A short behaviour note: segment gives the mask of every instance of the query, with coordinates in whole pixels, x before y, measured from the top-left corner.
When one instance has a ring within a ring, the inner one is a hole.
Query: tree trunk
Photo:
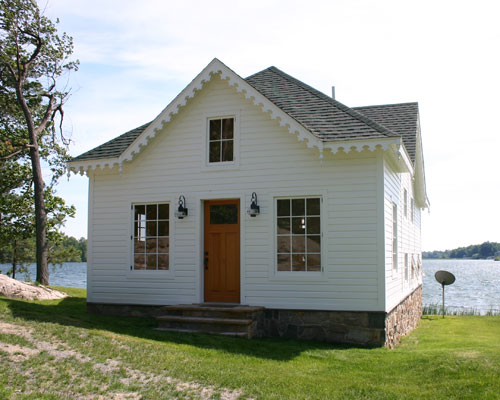
[[[47,216],[44,201],[44,183],[43,179],[37,140],[33,133],[32,144],[34,145],[30,149],[30,153],[34,182],[35,211],[36,227],[36,260],[37,264],[36,281],[37,282],[43,285],[49,285],[48,256],[48,247],[46,229]]]
[[[17,246],[16,240],[15,239],[13,243],[12,262],[12,279],[16,279],[16,275],[17,259],[17,253],[16,255],[17,250],[16,246]]]
[[[36,231],[36,261],[37,265],[36,282],[45,285],[49,285],[48,254],[47,231],[47,217],[44,199],[44,186],[38,140],[38,134],[44,130],[47,122],[46,119],[39,127],[35,128],[33,117],[24,97],[23,90],[23,85],[25,81],[25,76],[20,76],[17,81],[16,92],[17,98],[25,116],[30,144],[30,156],[32,167],[34,190],[35,213]],[[50,111],[52,106],[52,99],[48,106],[46,115],[50,115]]]

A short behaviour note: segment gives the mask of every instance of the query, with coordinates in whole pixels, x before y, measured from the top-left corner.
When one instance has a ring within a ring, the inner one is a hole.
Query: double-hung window
[[[154,204],[137,204],[133,205],[134,224],[133,243],[133,270],[169,270],[169,264],[169,203],[156,203]]]
[[[392,247],[393,269],[397,271],[398,265],[398,225],[397,221],[398,215],[398,211],[396,203],[393,203],[393,213],[392,218],[393,234]]]
[[[209,128],[208,153],[209,164],[217,163],[234,162],[234,118],[223,118],[219,119],[209,119]]]
[[[403,202],[404,200],[404,216],[407,217],[408,215],[408,194],[407,189],[404,189]]]
[[[321,271],[321,199],[318,197],[307,197],[303,198],[291,198],[277,199],[276,204],[276,253],[277,271],[289,271],[294,272],[298,271],[311,272],[316,272]]]

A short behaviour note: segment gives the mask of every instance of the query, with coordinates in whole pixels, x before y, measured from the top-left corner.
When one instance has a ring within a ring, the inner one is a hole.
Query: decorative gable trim
[[[308,148],[318,148],[320,155],[323,159],[323,150],[328,149],[334,154],[340,151],[348,152],[353,151],[361,152],[365,150],[374,151],[378,149],[387,150],[391,144],[395,144],[399,149],[401,145],[399,138],[385,138],[361,141],[357,140],[337,142],[331,142],[323,141],[315,136],[307,129],[264,96],[238,75],[215,57],[193,80],[149,125],[119,157],[107,159],[100,159],[80,161],[76,160],[68,163],[69,170],[76,173],[93,169],[119,166],[121,171],[124,163],[130,162],[141,152],[187,103],[191,99],[211,80],[213,76],[218,75],[238,92],[260,109],[272,119],[277,121],[279,125],[287,129],[290,134],[297,135],[298,141],[305,141]]]
[[[236,89],[237,92],[243,95],[272,119],[279,121],[280,126],[286,127],[290,133],[297,134],[300,141],[307,140],[307,145],[309,148],[316,147],[323,153],[323,142],[317,138],[309,131],[287,114],[280,109],[219,60],[215,58],[157,117],[135,141],[120,155],[119,160],[120,165],[126,162],[132,161],[143,149],[187,103],[190,99],[194,98],[197,92],[216,75],[220,75],[220,78]]]

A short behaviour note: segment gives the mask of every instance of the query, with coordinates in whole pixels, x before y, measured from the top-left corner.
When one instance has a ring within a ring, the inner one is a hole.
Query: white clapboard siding
[[[412,256],[421,260],[420,209],[415,208],[413,221],[411,221],[411,198],[414,198],[414,188],[410,173],[397,173],[389,160],[385,159],[384,168],[385,203],[384,202],[385,214],[386,280],[386,310],[390,310],[398,304],[419,285],[422,283],[422,271],[418,269],[413,277],[411,273],[411,264]],[[398,268],[393,268],[393,202],[397,204],[398,208]],[[408,192],[408,211],[406,217],[404,213],[404,188]],[[404,254],[408,254],[409,271],[407,280],[405,278]]]
[[[217,198],[240,198],[241,208],[242,303],[279,308],[384,311],[385,295],[381,290],[379,253],[377,233],[381,229],[377,214],[377,195],[383,183],[378,166],[382,155],[380,151],[334,156],[326,150],[322,159],[318,150],[308,148],[306,141],[300,141],[226,83],[215,77],[175,116],[131,163],[124,164],[121,173],[117,168],[96,171],[90,174],[92,210],[90,224],[92,247],[89,263],[89,302],[140,304],[168,304],[202,302],[202,228],[203,200]],[[275,272],[274,199],[280,196],[316,196],[322,196],[322,241],[323,273],[281,276]],[[135,202],[170,202],[171,266],[169,273],[131,271],[131,205]],[[206,118],[236,115],[239,137],[236,142],[238,162],[234,167],[217,169],[205,167],[206,147]],[[189,216],[180,222],[172,216],[180,194],[186,197]],[[256,191],[262,212],[257,218],[251,218],[245,213],[250,203],[250,194]]]

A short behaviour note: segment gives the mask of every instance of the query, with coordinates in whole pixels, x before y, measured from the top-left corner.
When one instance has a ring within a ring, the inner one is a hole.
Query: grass
[[[205,335],[179,334],[154,331],[156,323],[153,319],[95,316],[86,313],[84,290],[63,288],[71,297],[56,301],[32,302],[0,298],[0,399],[74,399],[150,399],[243,398],[266,399],[500,399],[500,316],[424,316],[419,327],[394,350],[383,348],[369,349],[321,344],[313,342],[271,339],[246,340]]]
[[[445,307],[445,315],[464,316],[478,316],[482,315],[491,316],[500,316],[500,310],[492,308],[486,311],[482,311],[474,308],[460,307]],[[437,304],[433,304],[429,305],[425,305],[423,308],[423,315],[442,315],[442,306]]]

